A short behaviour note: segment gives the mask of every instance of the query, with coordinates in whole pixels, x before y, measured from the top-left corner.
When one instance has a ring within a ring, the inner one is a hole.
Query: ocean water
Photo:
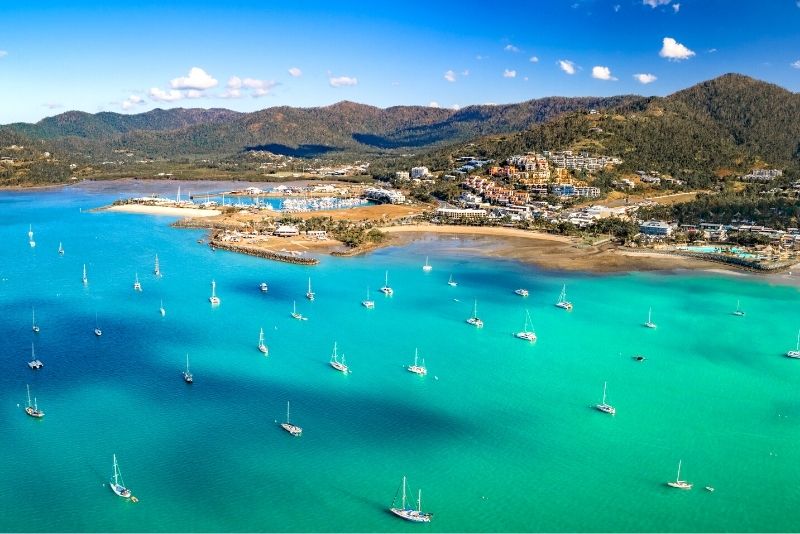
[[[753,278],[697,273],[592,275],[546,271],[522,264],[464,254],[468,239],[433,238],[355,258],[326,258],[316,267],[292,266],[216,250],[197,243],[203,232],[170,228],[171,218],[85,211],[144,189],[141,184],[123,183],[49,191],[0,193],[0,255],[0,531],[797,531],[800,524],[800,362],[783,356],[795,346],[800,320],[798,287]],[[430,525],[409,524],[387,513],[404,474],[414,496],[421,487],[423,509],[435,514]],[[140,501],[134,505],[109,492],[112,454],[117,454],[124,480]],[[534,345],[514,338],[528,309],[539,338]],[[346,377],[327,365],[334,341],[353,372]],[[23,413],[27,383],[46,416],[36,421]],[[427,363],[427,378],[406,372],[416,347]],[[305,429],[296,439],[279,428],[291,400],[292,421]],[[596,412],[605,381],[617,416]],[[670,489],[680,459],[692,491]],[[568,313],[553,306],[563,283],[576,309]],[[486,327],[478,330],[466,324],[475,300]],[[188,352],[196,382],[189,387],[180,378]],[[31,341],[45,366],[40,372],[28,369]],[[387,269],[395,294],[389,299],[378,292]],[[269,358],[256,350],[259,328],[265,329]],[[208,303],[212,278],[223,303],[214,309]],[[377,306],[369,311],[360,305],[369,287]],[[313,303],[304,298],[308,276],[318,297]],[[657,330],[642,327],[651,306]],[[307,322],[290,318],[293,299]],[[42,332],[30,331],[32,305]],[[36,248],[27,243],[28,224],[34,225]],[[429,274],[420,270],[426,254],[434,268]],[[163,278],[151,274],[158,253]],[[82,264],[88,267],[89,286],[81,285]],[[512,293],[519,286],[531,291],[526,299]],[[747,316],[732,316],[738,299]],[[104,336],[94,337],[95,313]],[[144,291],[131,289],[137,272]],[[257,290],[262,280],[270,285],[266,295]],[[458,288],[445,283],[452,272]],[[157,311],[163,298],[165,318]]]

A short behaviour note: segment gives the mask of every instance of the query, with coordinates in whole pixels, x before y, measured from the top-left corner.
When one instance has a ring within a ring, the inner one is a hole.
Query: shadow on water
[[[299,145],[295,148],[282,144],[270,143],[272,144],[257,145],[245,147],[245,151],[268,151],[276,154],[295,157],[318,157],[333,152],[338,152],[342,150],[341,148],[324,145],[308,144],[303,144]]]

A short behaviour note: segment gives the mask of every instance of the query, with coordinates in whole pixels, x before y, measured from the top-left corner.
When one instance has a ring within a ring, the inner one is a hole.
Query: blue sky
[[[0,32],[0,123],[36,120],[68,110],[138,113],[158,107],[220,107],[248,111],[274,106],[322,106],[345,99],[385,107],[396,105],[433,105],[459,108],[471,104],[516,102],[545,96],[606,95],[628,93],[664,95],[727,72],[739,72],[798,91],[800,83],[800,0],[581,0],[421,2],[376,3],[337,1],[140,1],[0,2],[3,23]]]

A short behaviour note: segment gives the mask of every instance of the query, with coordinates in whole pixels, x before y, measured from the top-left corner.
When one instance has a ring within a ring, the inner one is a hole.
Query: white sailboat
[[[102,330],[99,328],[97,318],[97,312],[96,314],[96,325],[94,331],[95,336],[99,337],[102,336]]]
[[[31,361],[28,362],[28,366],[32,369],[36,370],[37,369],[41,369],[43,366],[43,364],[40,360],[36,359],[35,354],[34,345],[32,342],[31,347]]]
[[[307,299],[313,301],[315,298],[315,293],[312,291],[311,280],[309,276],[308,281],[308,287],[306,295],[305,295]]]
[[[427,369],[423,358],[421,365],[419,364],[418,359],[418,349],[415,348],[415,352],[414,361],[413,365],[409,365],[407,368],[408,371],[414,373],[418,375],[423,376],[427,375]]]
[[[64,249],[61,242],[59,242],[59,246],[58,251],[59,255],[63,256],[64,254]]]
[[[35,310],[36,309],[32,308],[32,330],[35,334],[40,332],[40,327],[36,324],[35,317]]]
[[[475,300],[474,303],[473,315],[466,320],[467,323],[474,326],[478,328],[483,328],[483,322],[477,315],[477,300]]]
[[[787,357],[794,358],[800,358],[800,329],[798,332],[797,338],[796,349],[794,350],[789,350],[786,354]]]
[[[260,282],[259,288],[261,292],[266,292],[268,291],[268,287],[267,283],[263,282],[261,284]]]
[[[25,412],[31,417],[40,418],[46,414],[44,412],[38,409],[36,398],[34,397],[33,403],[31,402],[31,398],[29,385],[25,385],[27,386],[27,404],[25,408]]]
[[[34,236],[32,229],[32,225],[33,224],[29,225],[29,231],[27,235],[28,235],[29,241],[32,241],[33,239],[33,234]]]
[[[406,477],[403,475],[402,486],[402,498],[400,507],[395,507],[395,502],[397,497],[397,493],[390,509],[392,513],[403,519],[414,522],[430,522],[433,514],[421,511],[421,489],[418,493],[417,508],[415,509],[407,505],[406,488]]]
[[[339,359],[337,348],[337,344],[338,343],[334,342],[333,351],[331,355],[330,362],[331,367],[345,374],[349,374],[350,370],[345,361],[344,355]]]
[[[186,357],[186,367],[185,371],[182,373],[183,378],[186,383],[191,384],[193,383],[193,376],[189,369],[189,357],[187,352]]]
[[[126,499],[131,498],[132,495],[130,490],[124,486],[121,473],[119,469],[115,453],[113,456],[113,479],[110,481],[109,485],[112,491],[118,496]]]
[[[259,351],[266,355],[268,355],[268,349],[264,342],[264,332],[262,327],[260,331],[258,343],[257,347]]]
[[[528,290],[523,288],[519,288],[514,291],[514,293],[518,295],[523,297],[527,297],[529,296],[529,292]]]
[[[681,470],[682,460],[679,461],[676,480],[667,482],[668,486],[679,489],[688,490],[692,488],[693,484],[683,480],[681,480],[680,476]]]
[[[370,299],[369,288],[367,288],[367,295],[365,300],[361,302],[362,306],[363,306],[368,309],[373,309],[375,305],[375,301]]]
[[[293,309],[291,315],[292,318],[299,320],[306,320],[306,319],[303,315],[296,311],[296,301],[293,301]]]
[[[389,286],[388,281],[388,269],[385,273],[385,281],[384,286],[380,288],[380,291],[386,295],[387,296],[392,296],[393,294],[393,289]]]
[[[163,299],[161,299],[160,304],[159,312],[162,317],[165,316],[166,312],[166,311],[163,305]]]
[[[456,287],[457,286],[457,282],[453,280],[453,278],[452,274],[451,274],[447,283],[448,283],[448,285],[452,287]]]
[[[644,326],[651,329],[654,329],[658,326],[653,322],[652,321],[652,316],[651,318],[652,312],[652,308],[650,308],[648,312],[648,318],[646,322],[645,321]]]
[[[155,256],[154,270],[154,274],[156,277],[160,277],[161,275],[159,260],[157,253]]]
[[[611,415],[615,415],[616,411],[614,407],[606,403],[606,394],[607,382],[604,382],[603,398],[601,403],[595,406],[597,410],[607,413]]]
[[[88,284],[88,280],[87,273],[86,264],[83,264],[83,269],[82,282],[85,286],[86,285]]]
[[[744,311],[740,309],[740,303],[738,299],[736,309],[733,313],[734,316],[737,316],[741,317],[745,316],[745,312]]]
[[[290,423],[290,405],[288,400],[287,402],[287,415],[285,423],[281,423],[281,427],[289,433],[294,436],[300,436],[302,433],[302,428],[296,425]]]
[[[211,287],[212,289],[211,295],[209,298],[209,302],[213,305],[219,305],[221,301],[220,301],[219,297],[216,296],[216,284],[215,280],[212,279]]]
[[[141,284],[138,278],[138,273],[136,273],[135,276],[135,281],[133,285],[133,289],[136,291],[142,291],[142,289]]]
[[[432,270],[432,266],[430,265],[428,260],[429,260],[427,255],[426,258],[424,266],[423,264],[422,270],[425,272],[429,272]]]
[[[564,285],[557,301],[556,306],[566,310],[571,311],[573,307],[572,303],[566,300],[566,286]]]
[[[526,316],[524,326],[522,331],[516,333],[514,337],[532,342],[536,341],[537,337],[532,327],[530,315],[528,310],[526,310]]]

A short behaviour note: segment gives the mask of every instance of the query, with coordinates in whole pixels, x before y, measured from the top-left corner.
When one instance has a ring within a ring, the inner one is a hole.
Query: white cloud
[[[232,76],[228,81],[226,86],[230,89],[240,89],[242,85],[242,79],[237,76]]]
[[[241,78],[237,76],[232,76],[227,83],[227,89],[219,95],[222,98],[240,98],[246,95],[243,90],[249,91],[250,96],[255,98],[267,95],[270,91],[277,83],[270,80],[262,80],[250,78]],[[190,98],[193,96],[186,94]]]
[[[796,69],[800,69],[800,59],[790,64],[791,67]]]
[[[648,84],[653,82],[657,80],[657,78],[655,75],[647,73],[641,73],[639,74],[634,74],[633,76],[639,83],[644,84]]]
[[[485,59],[488,56],[478,55],[477,55],[476,54],[475,59],[480,61],[481,60]]]
[[[461,72],[462,76],[468,76],[470,73],[471,72],[467,69],[465,69],[462,73]]]
[[[672,1],[670,0],[643,0],[643,5],[647,5],[651,7],[651,8],[655,8],[662,5],[667,5]]]
[[[302,76],[302,70],[296,67],[288,68],[288,72],[291,76],[296,78]]]
[[[456,75],[454,71],[453,70],[449,70],[444,73],[444,79],[451,83],[456,81]]]
[[[515,53],[520,51],[520,49],[512,44],[509,44],[504,47],[505,52],[506,51],[509,52],[513,52]]]
[[[0,58],[6,57],[8,54],[9,53],[5,50],[0,50]]]
[[[617,80],[617,78],[614,78],[611,74],[610,68],[603,66],[594,66],[592,69],[592,77],[597,79],[604,80]]]
[[[54,102],[49,102],[42,105],[47,108],[52,110],[56,109],[60,109],[64,107],[64,105],[60,103]]]
[[[659,56],[671,60],[678,61],[687,59],[695,55],[695,52],[689,49],[682,44],[677,42],[674,38],[668,37],[663,38],[663,46],[659,53]]]
[[[570,75],[576,74],[576,69],[574,63],[569,60],[559,60],[558,63],[562,71]]]
[[[539,62],[539,58],[536,56],[531,56],[529,59],[529,61],[533,63],[537,63]]]
[[[205,96],[204,92],[202,91],[191,89],[193,90],[189,90],[185,93],[186,98],[195,99],[200,98]]]
[[[219,98],[233,99],[242,97],[242,93],[240,88],[229,88],[219,95],[221,97]]]
[[[120,105],[123,110],[129,110],[138,106],[145,104],[144,98],[138,95],[130,95],[127,99],[123,100]]]
[[[675,3],[677,4],[673,4],[672,7],[674,11],[674,13],[678,13],[680,9],[681,5],[680,3]]]
[[[621,8],[621,5],[617,4],[613,6],[613,10],[618,13]]]
[[[174,78],[170,83],[171,89],[188,89],[203,90],[218,86],[218,81],[199,67],[192,67],[189,72],[189,76]]]
[[[151,99],[155,101],[159,101],[168,102],[180,100],[184,97],[183,92],[173,89],[169,91],[165,91],[159,88],[150,88],[149,94]]]
[[[437,108],[441,107],[437,101],[430,101],[428,105],[428,107]]]
[[[712,48],[708,50],[707,49],[707,53],[716,53],[717,51],[717,49],[716,48]]]
[[[342,76],[334,77],[329,75],[329,83],[331,87],[335,87],[354,86],[358,84],[358,80],[354,77]]]
[[[399,86],[401,85],[399,81],[392,81],[391,84],[393,86]]]
[[[503,77],[506,78],[515,78],[517,74],[516,70],[513,70],[505,69],[503,73]]]
[[[458,104],[454,104],[450,106],[450,109],[457,111],[460,110],[461,106]]]

